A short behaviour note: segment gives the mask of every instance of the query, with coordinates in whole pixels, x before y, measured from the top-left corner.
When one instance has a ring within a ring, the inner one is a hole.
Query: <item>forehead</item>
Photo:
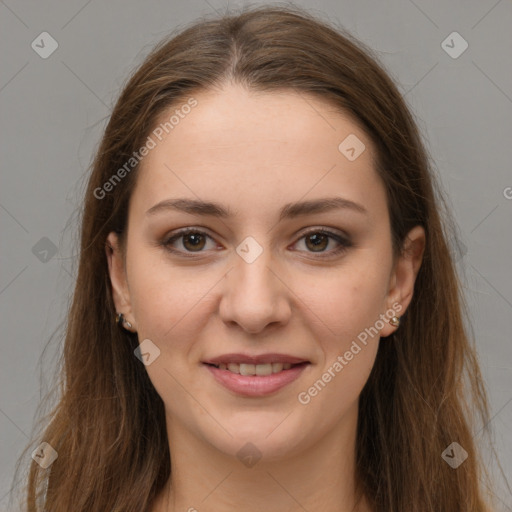
[[[242,151],[246,154],[251,151],[261,156],[262,149],[278,162],[285,161],[287,157],[298,155],[309,156],[314,158],[321,152],[332,156],[333,162],[339,155],[338,145],[347,136],[352,134],[364,141],[367,149],[366,160],[371,160],[373,149],[369,140],[357,121],[346,113],[342,113],[326,100],[300,92],[285,90],[274,92],[262,92],[250,91],[240,85],[227,85],[220,91],[205,91],[194,95],[198,105],[182,118],[173,117],[179,122],[164,134],[165,139],[172,145],[175,158],[190,156],[188,146],[193,144],[196,151],[218,152],[226,155],[231,152],[237,157]],[[163,113],[159,120],[161,124],[170,119],[173,111],[180,110],[179,102],[170,111]],[[187,147],[183,147],[183,142],[187,143]],[[186,104],[183,99],[181,105]]]
[[[203,91],[193,96],[197,103],[193,108],[180,108],[187,103],[187,98],[162,114],[150,135],[156,144],[143,159],[133,199],[134,206],[145,207],[145,211],[158,201],[174,197],[213,199],[228,204],[233,204],[236,212],[251,208],[252,214],[261,213],[261,207],[272,202],[281,204],[321,196],[338,194],[356,202],[379,205],[379,200],[385,201],[383,187],[374,169],[374,148],[369,138],[353,118],[336,110],[329,102],[310,95],[289,90],[276,92],[255,93],[237,85],[230,85],[219,91]]]

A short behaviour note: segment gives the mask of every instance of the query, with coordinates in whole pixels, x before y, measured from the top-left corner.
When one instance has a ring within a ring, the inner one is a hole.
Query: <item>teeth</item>
[[[240,375],[255,375],[256,373],[256,365],[252,364],[240,364],[239,367],[239,371]]]
[[[272,366],[271,362],[266,364],[261,364],[255,365],[255,371],[256,375],[264,376],[272,374]]]
[[[276,373],[282,371],[284,367],[283,363],[272,363],[272,369],[273,373]]]
[[[292,365],[291,363],[279,363],[253,364],[221,363],[216,366],[220,369],[227,370],[245,376],[251,376],[253,375],[264,376],[290,369]]]

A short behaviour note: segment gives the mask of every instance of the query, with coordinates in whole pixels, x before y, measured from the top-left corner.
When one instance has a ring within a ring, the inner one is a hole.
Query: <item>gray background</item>
[[[44,346],[64,319],[71,295],[76,267],[77,215],[87,171],[113,103],[130,71],[139,64],[152,46],[170,31],[212,10],[223,11],[228,4],[221,0],[161,1],[22,1],[8,0],[0,2],[2,73],[0,79],[2,185],[0,191],[1,254],[0,301],[2,320],[2,349],[0,383],[0,510],[7,510],[7,494],[13,475],[15,462],[31,436],[36,408],[53,376],[51,359],[58,353],[60,339],[54,338],[42,358]],[[472,316],[478,350],[491,401],[495,441],[506,477],[512,483],[512,272],[512,170],[512,66],[512,3],[508,0],[453,1],[395,0],[391,2],[311,0],[297,3],[338,22],[376,50],[414,112],[448,193],[463,241],[458,262]],[[56,51],[44,60],[30,45],[45,30],[59,43]],[[458,58],[451,57],[440,44],[455,30],[470,44]],[[500,472],[496,473],[502,510],[512,510],[512,494]]]

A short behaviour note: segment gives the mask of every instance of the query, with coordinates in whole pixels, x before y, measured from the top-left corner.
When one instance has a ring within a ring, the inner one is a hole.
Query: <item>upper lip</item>
[[[283,363],[298,364],[298,363],[309,362],[306,359],[300,358],[285,354],[270,353],[258,355],[251,355],[236,353],[229,354],[226,354],[204,360],[203,363],[210,364],[230,363],[249,364]]]

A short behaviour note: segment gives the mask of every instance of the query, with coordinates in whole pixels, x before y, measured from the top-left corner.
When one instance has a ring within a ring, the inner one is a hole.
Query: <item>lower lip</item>
[[[310,363],[306,363],[293,366],[287,370],[265,376],[244,376],[230,371],[217,368],[217,367],[205,364],[206,367],[217,381],[228,389],[236,393],[244,396],[257,397],[266,396],[279,390],[297,379]]]

